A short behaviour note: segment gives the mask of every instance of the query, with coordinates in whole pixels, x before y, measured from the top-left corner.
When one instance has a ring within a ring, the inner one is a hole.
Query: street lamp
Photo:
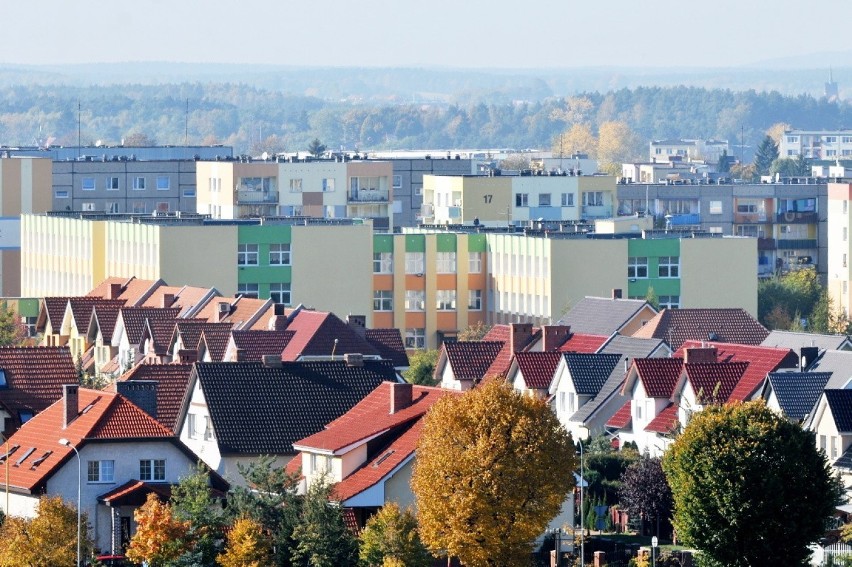
[[[583,503],[584,495],[583,491],[584,477],[584,458],[582,440],[579,440],[580,454],[580,496],[580,520],[581,550],[580,559],[581,557],[581,565],[584,565],[584,524]]]
[[[77,514],[77,552],[76,565],[80,567],[81,563],[81,484],[82,480],[81,471],[81,460],[79,452],[67,438],[62,438],[58,440],[59,444],[70,448],[75,452],[78,462],[78,469]]]
[[[657,536],[653,536],[651,540],[652,546],[652,567],[655,567],[655,552],[658,545],[658,540]]]

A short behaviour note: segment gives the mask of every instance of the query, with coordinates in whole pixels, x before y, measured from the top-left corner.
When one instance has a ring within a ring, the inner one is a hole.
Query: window
[[[676,309],[680,307],[679,299],[679,295],[658,295],[659,308],[667,308]]]
[[[187,414],[188,422],[188,437],[191,439],[196,439],[198,435],[197,425],[196,420],[197,414],[189,413]]]
[[[516,199],[515,205],[518,207],[528,207],[528,194],[524,193],[520,193],[515,195]]]
[[[274,303],[277,303],[287,305],[291,304],[291,284],[288,282],[283,282],[281,283],[270,283],[270,297]]]
[[[831,149],[827,149],[826,152],[826,157],[835,157],[837,154],[837,150]]]
[[[238,266],[258,266],[258,244],[238,244]]]
[[[561,193],[561,206],[574,206],[574,193]]]
[[[145,190],[146,188],[146,181],[145,177],[135,177],[133,181],[133,190]]]
[[[238,283],[237,293],[242,296],[248,298],[259,298],[259,284],[255,283]]]
[[[837,137],[835,136],[826,136],[825,135],[824,140],[826,143],[836,143],[837,139]]]
[[[134,201],[132,204],[132,213],[137,214],[145,214],[147,211],[147,204],[143,201]]]
[[[165,459],[145,459],[140,461],[140,480],[145,481],[165,481]]]
[[[576,401],[576,396],[574,392],[569,392],[568,395],[568,411],[572,413],[576,411],[575,405]]]
[[[842,239],[844,242],[848,240],[848,229],[847,227],[843,227],[842,232]]]
[[[93,202],[84,202],[82,203],[81,204],[81,210],[84,211],[95,211],[95,203]]]
[[[647,257],[630,257],[628,260],[628,278],[648,278],[648,264]]]
[[[91,177],[83,177],[81,185],[83,191],[91,191],[95,190],[95,178]]]
[[[539,203],[537,204],[541,207],[551,207],[551,193],[543,193],[538,195],[538,199]]]
[[[423,192],[423,190],[422,186],[414,189],[414,195],[418,196],[422,196]]]
[[[335,189],[335,178],[322,178],[322,192],[333,192]]]
[[[270,244],[269,249],[269,264],[279,266],[290,265],[291,261],[290,250],[290,243],[280,243],[278,244]]]
[[[105,190],[119,190],[119,177],[107,177],[105,180]]]
[[[440,311],[448,311],[456,309],[456,290],[436,290],[436,309]]]
[[[205,421],[204,440],[212,440],[216,438],[215,433],[213,429],[211,420],[209,416],[205,416]]]
[[[88,461],[87,466],[87,482],[92,483],[109,483],[114,482],[114,460],[101,460],[99,461]]]
[[[831,453],[830,458],[835,460],[838,456],[838,448],[837,443],[838,437],[834,436],[830,436],[831,449]]]
[[[192,198],[196,197],[196,191],[194,187],[190,188],[184,188],[182,192],[182,197]]]
[[[787,136],[787,142],[790,143],[797,143],[798,141],[798,136]]]
[[[425,291],[421,290],[406,290],[405,295],[405,307],[406,311],[425,311]]]
[[[437,252],[437,273],[456,273],[456,252]]]
[[[424,252],[405,252],[406,270],[406,274],[423,274],[424,270]]]
[[[157,212],[166,213],[168,212],[170,207],[168,202],[158,202],[156,205],[156,210]]]
[[[302,192],[302,178],[296,179],[290,179],[289,184],[290,188],[290,192]]]
[[[392,186],[394,188],[401,188],[402,184],[401,175],[393,175]]]
[[[69,191],[67,190],[55,190],[54,194],[55,198],[60,199],[68,198],[69,196]]]
[[[710,201],[709,206],[709,214],[722,214],[722,201]]]
[[[641,420],[643,416],[642,407],[641,403],[637,402],[634,402],[636,418],[637,420]]]
[[[603,192],[583,192],[583,206],[603,206]]]
[[[659,257],[658,268],[658,274],[660,278],[675,278],[679,277],[679,257],[673,256],[669,256],[667,257]]]
[[[374,252],[373,269],[374,273],[389,274],[393,272],[393,252]]]
[[[482,252],[470,252],[468,257],[469,263],[468,269],[469,273],[482,273]]]
[[[847,267],[847,255],[845,252],[842,256],[842,267]]]
[[[843,214],[847,214],[848,208],[848,202],[847,200],[843,200],[842,203],[842,212]]]
[[[156,183],[156,188],[161,191],[170,189],[170,178],[167,176],[157,176]]]
[[[844,136],[842,137],[841,138],[841,142],[845,144],[852,143],[852,137],[848,136]]]
[[[421,328],[406,328],[405,335],[405,347],[411,349],[420,349],[425,348],[425,329]]]
[[[482,290],[469,290],[468,309],[472,311],[482,311]]]
[[[373,311],[393,311],[393,292],[390,290],[376,290],[374,293],[374,298]]]

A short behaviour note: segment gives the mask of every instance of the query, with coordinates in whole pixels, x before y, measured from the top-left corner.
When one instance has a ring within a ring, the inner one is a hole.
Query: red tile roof
[[[632,400],[627,400],[622,407],[618,409],[614,415],[606,422],[606,427],[621,429],[626,427],[631,421],[632,416],[631,412],[632,406]]]
[[[633,336],[643,338],[656,338],[666,340],[673,350],[677,350],[686,340],[709,341],[753,345],[760,345],[770,332],[743,309],[739,308],[697,308],[695,309],[664,309],[642,327],[635,332]]]
[[[118,316],[123,305],[121,300],[102,300],[102,302],[98,303],[93,307],[92,316],[93,320],[90,324],[95,323],[100,331],[104,344],[110,343]]]
[[[117,277],[109,277],[98,285],[86,295],[90,297],[98,297],[106,299],[110,299],[111,286],[114,284],[120,285],[120,293],[117,299],[122,299],[127,306],[134,306],[142,302],[159,287],[165,284],[162,280],[144,280],[133,277],[129,278]]]
[[[163,483],[152,483],[136,480],[130,480],[118,486],[99,496],[98,500],[114,507],[125,505],[133,505],[137,506],[143,504],[148,494],[152,492],[158,495],[161,501],[165,502],[169,500],[171,496],[171,485]]]
[[[63,297],[44,297],[39,316],[38,329],[40,331],[45,329],[48,322],[50,323],[53,334],[59,334],[60,329],[68,302],[72,298],[65,296]]]
[[[173,335],[176,325],[176,319],[160,318],[146,320],[143,336],[147,336],[152,340],[154,353],[160,356],[166,355],[169,350],[171,338]]]
[[[229,322],[236,328],[250,328],[259,318],[267,318],[269,312],[274,310],[274,303],[270,300],[264,300],[246,297],[231,298],[227,297],[217,297],[212,299],[195,315],[195,319],[203,319],[213,322]],[[230,303],[229,311],[225,314],[219,314],[219,305],[224,302]]]
[[[444,343],[442,347],[446,353],[447,361],[451,368],[455,380],[469,380],[478,381],[490,375],[490,371],[504,347],[505,343],[498,341],[460,341],[452,343]]]
[[[143,307],[163,307],[180,308],[182,317],[193,308],[200,307],[201,302],[205,301],[206,298],[215,294],[215,290],[211,288],[204,288],[188,286],[179,287],[165,286],[165,285],[156,289],[152,295],[145,300],[141,305]],[[165,294],[171,294],[174,299],[170,305],[164,305]]]
[[[634,363],[643,386],[648,397],[657,398],[661,397],[668,398],[672,396],[680,375],[684,360],[680,358],[646,358],[642,359],[634,359]]]
[[[85,336],[88,332],[92,314],[95,308],[103,309],[111,311],[116,311],[124,305],[124,301],[119,299],[115,300],[110,300],[97,297],[71,297],[68,302],[78,333]]]
[[[704,405],[711,403],[721,404],[728,401],[733,391],[747,370],[749,363],[745,362],[729,362],[725,363],[684,363],[684,369],[687,378],[696,396],[698,403]]]
[[[518,344],[512,345],[512,341],[513,329],[524,326],[517,324],[495,324],[485,335],[482,340],[485,341],[499,341],[503,342],[503,347],[485,373],[486,376],[504,376],[508,373],[514,354],[530,347],[541,338],[541,333],[540,329],[529,326],[531,330],[528,336],[519,335],[521,339]]]
[[[179,337],[184,349],[197,350],[203,330],[210,330],[215,333],[219,328],[224,333],[229,334],[232,328],[231,323],[211,323],[203,320],[189,319],[177,319],[175,326],[169,345],[170,350],[174,348]]]
[[[666,434],[673,433],[677,428],[679,423],[678,414],[678,407],[675,403],[670,403],[645,427],[645,431]]]
[[[717,351],[717,360],[724,362],[735,362],[740,361],[749,362],[748,367],[729,397],[731,401],[746,401],[754,393],[763,382],[769,372],[773,372],[781,368],[796,368],[798,363],[798,356],[790,349],[749,345],[724,343],[703,343],[699,341],[685,341],[676,356],[682,356],[684,348],[695,348],[704,345],[716,347]]]
[[[199,341],[199,345],[204,344],[212,362],[221,362],[226,351],[232,330],[218,326],[214,328],[207,328],[203,329]]]
[[[141,339],[143,329],[146,320],[173,320],[179,315],[179,309],[173,309],[133,307],[124,307],[119,314],[119,319],[123,322],[125,332],[131,345],[138,345]]]
[[[547,352],[520,352],[515,354],[515,359],[521,374],[527,387],[531,389],[548,389],[550,385],[557,367],[562,357],[562,353],[555,351],[549,351]]]
[[[261,361],[264,355],[274,355],[280,357],[286,346],[295,334],[295,331],[238,330],[232,330],[230,338],[235,348],[240,349],[241,353],[239,360],[244,361]]]
[[[576,333],[572,333],[566,342],[559,347],[560,352],[596,353],[601,346],[610,338],[606,336]]]
[[[286,327],[287,331],[295,331],[294,335],[282,353],[282,360],[287,361],[297,360],[299,356],[309,356],[313,355],[328,356],[334,354],[338,356],[348,353],[358,353],[368,355],[376,355],[380,353],[357,333],[355,329],[332,313],[306,310],[303,309],[293,314]]]
[[[186,393],[193,365],[189,364],[138,364],[121,378],[121,380],[151,380],[157,382],[157,412],[156,419],[163,425],[177,434],[179,425],[178,420],[182,403]]]

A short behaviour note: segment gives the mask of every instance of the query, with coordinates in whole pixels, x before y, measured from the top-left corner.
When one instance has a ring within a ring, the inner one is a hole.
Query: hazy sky
[[[475,0],[85,0],[7,0],[0,4],[0,63],[39,64],[140,61],[161,61],[277,64],[317,66],[572,67],[595,66],[693,67],[739,66],[775,58],[831,52],[848,52],[852,47],[842,27],[852,19],[852,0],[825,0],[812,6],[801,0],[712,0],[701,2],[658,0],[541,0],[537,1]],[[840,65],[823,56],[813,66]]]

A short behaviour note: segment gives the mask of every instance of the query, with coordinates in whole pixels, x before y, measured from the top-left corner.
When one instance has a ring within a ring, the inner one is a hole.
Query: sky
[[[774,59],[820,54],[818,66],[852,64],[852,49],[846,33],[831,33],[829,22],[852,21],[852,0],[825,0],[818,5],[819,16],[809,13],[808,3],[798,0],[712,0],[707,2],[622,0],[539,0],[535,2],[495,0],[171,0],[5,0],[0,7],[0,64],[57,65],[61,64],[154,61],[273,64],[294,66],[512,68],[624,67],[688,68],[693,67],[738,67]]]

